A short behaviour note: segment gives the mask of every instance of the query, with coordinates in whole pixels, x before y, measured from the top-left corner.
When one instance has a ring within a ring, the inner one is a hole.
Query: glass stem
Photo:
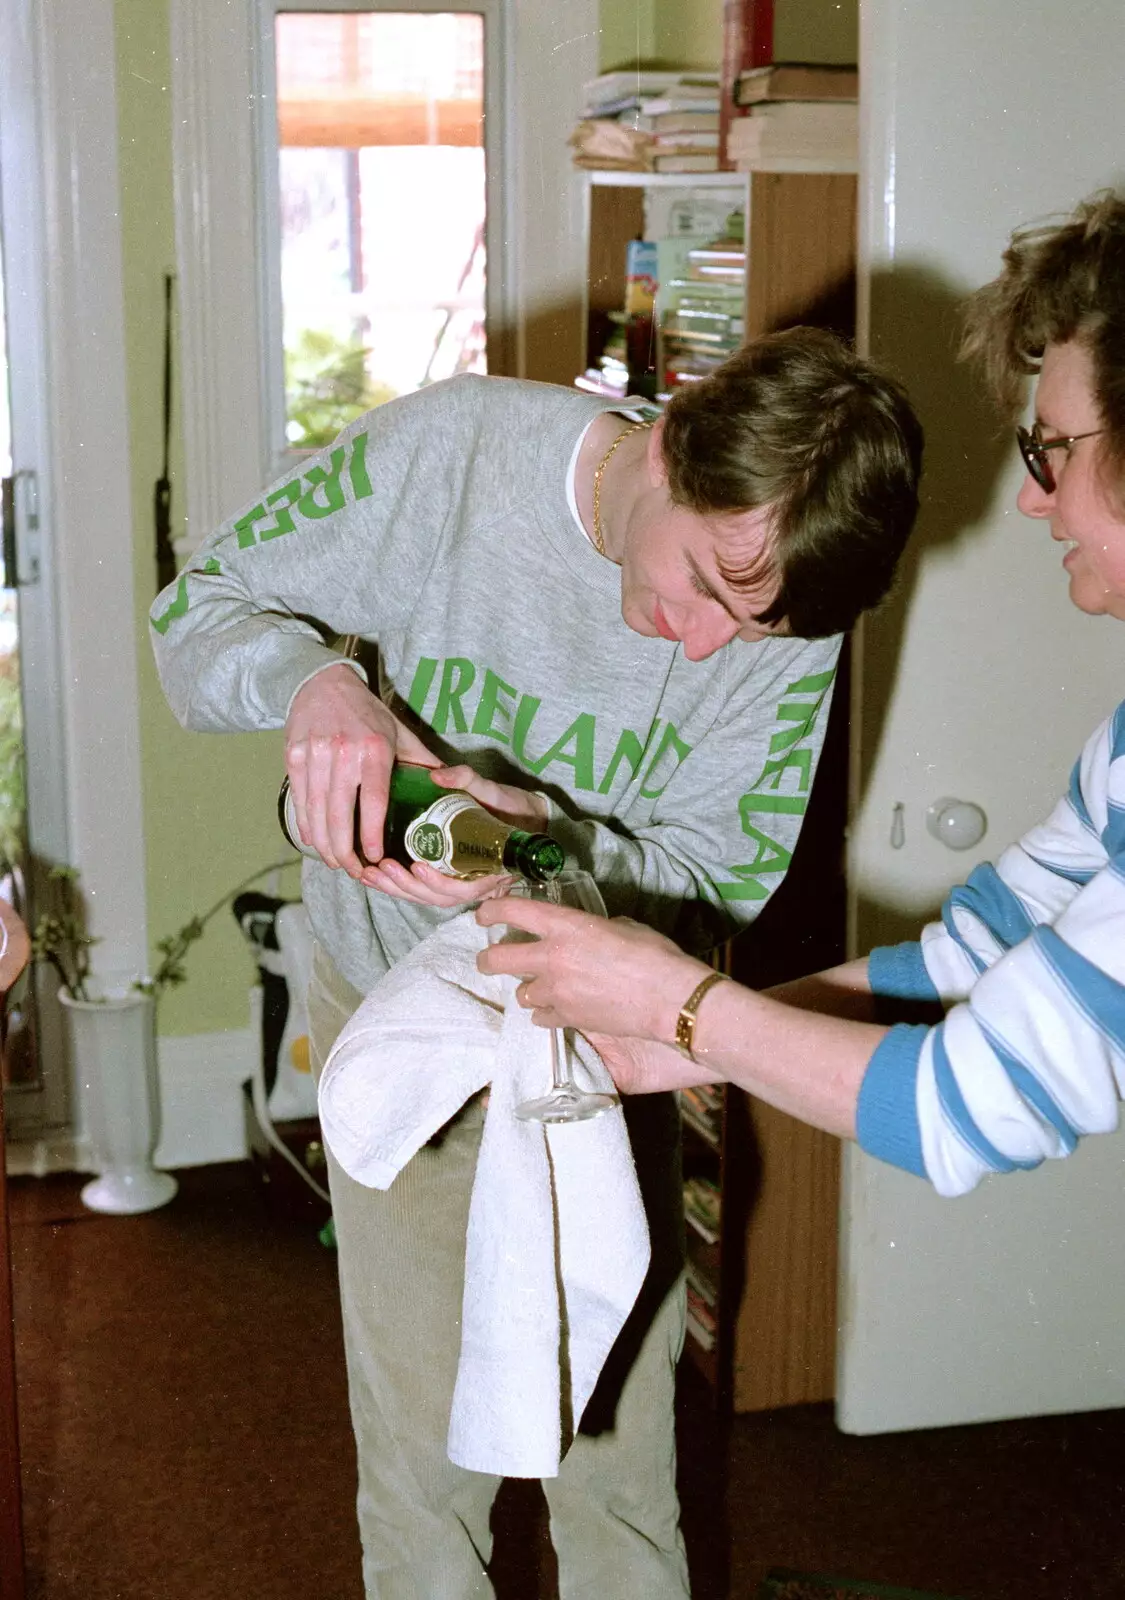
[[[572,1091],[574,1086],[569,1066],[569,1059],[564,1030],[559,1028],[552,1028],[550,1032],[551,1040],[552,1091]]]

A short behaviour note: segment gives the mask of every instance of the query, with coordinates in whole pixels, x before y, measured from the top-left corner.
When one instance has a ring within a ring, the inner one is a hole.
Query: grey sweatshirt
[[[380,694],[438,756],[546,795],[552,834],[599,881],[610,915],[628,914],[670,933],[689,949],[705,949],[753,918],[781,880],[796,840],[822,742],[839,639],[734,641],[703,662],[688,662],[677,644],[633,633],[620,617],[620,570],[593,550],[568,500],[567,482],[578,441],[597,415],[616,406],[562,387],[467,376],[438,383],[362,416],[326,449],[217,529],[151,609],[159,678],[181,724],[204,732],[280,728],[296,692],[313,674],[338,661],[330,638],[355,633],[379,647]],[[344,976],[361,992],[448,914],[376,893],[316,861],[307,861],[302,888],[315,933]]]

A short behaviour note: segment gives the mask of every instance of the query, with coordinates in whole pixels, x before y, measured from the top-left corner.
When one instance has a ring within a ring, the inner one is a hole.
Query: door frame
[[[30,729],[28,785],[32,848],[49,860],[68,862],[80,870],[95,945],[94,972],[105,982],[142,975],[148,966],[133,552],[133,519],[126,381],[113,0],[0,0],[0,35],[5,39],[0,86],[5,102],[5,202],[9,249],[8,304],[19,295],[19,317],[9,316],[13,434],[31,435],[14,464],[38,473],[41,578],[29,610],[24,700]],[[81,1060],[72,1060],[36,1105],[15,1091],[7,1102],[12,1135],[40,1139],[37,1150],[14,1152],[13,1167],[82,1164],[85,1147]],[[44,971],[39,979],[45,1059],[66,1062],[59,1009]]]

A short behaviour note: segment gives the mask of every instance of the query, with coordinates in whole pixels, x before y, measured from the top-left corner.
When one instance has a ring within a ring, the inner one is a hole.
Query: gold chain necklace
[[[600,501],[602,477],[610,459],[620,444],[633,433],[649,427],[649,423],[642,422],[632,424],[616,437],[595,469],[593,476],[593,540],[599,555],[606,556],[606,550],[600,512]]]

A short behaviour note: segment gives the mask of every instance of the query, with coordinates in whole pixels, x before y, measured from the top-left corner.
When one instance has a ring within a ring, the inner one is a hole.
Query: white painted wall
[[[872,353],[898,368],[919,404],[927,430],[926,505],[900,603],[865,628],[856,688],[856,796],[850,855],[854,948],[909,936],[977,859],[989,859],[1053,806],[1085,737],[1125,694],[1125,633],[1110,621],[1085,618],[1069,606],[1058,546],[1014,509],[1021,471],[1013,440],[992,438],[995,423],[966,372],[952,362],[956,299],[996,273],[1011,228],[1074,203],[1094,187],[1125,179],[1125,8],[1116,0],[1061,7],[1049,0],[864,1],[861,28],[863,104],[861,250],[870,295],[864,318]],[[1093,1141],[1063,1166],[1027,1177],[994,1179],[963,1201],[940,1201],[920,1183],[851,1151],[845,1163],[838,1416],[845,1430],[860,1432],[1125,1404],[1125,1139]],[[956,856],[925,834],[924,808],[944,794],[978,801],[991,823],[980,849]],[[905,846],[889,848],[894,803],[905,806]]]

